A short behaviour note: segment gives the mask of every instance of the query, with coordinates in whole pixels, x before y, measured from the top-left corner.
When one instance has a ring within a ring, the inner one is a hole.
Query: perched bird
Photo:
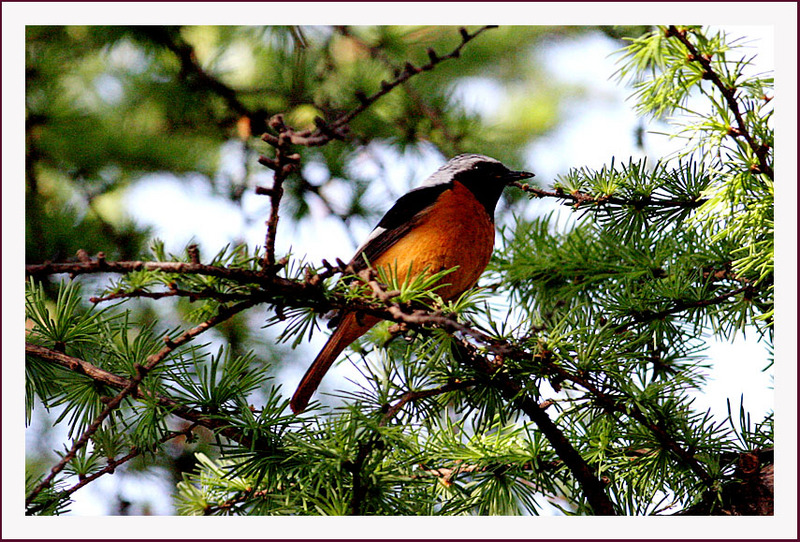
[[[512,182],[532,177],[532,173],[510,170],[497,160],[477,154],[462,154],[450,160],[419,186],[400,197],[357,251],[349,265],[357,272],[369,267],[396,269],[397,277],[413,276],[423,271],[430,274],[457,267],[455,271],[444,276],[436,292],[445,300],[452,300],[473,287],[489,262],[494,243],[494,214],[496,205],[505,187]],[[377,317],[347,312],[341,314],[337,327],[302,379],[290,403],[293,413],[302,412],[332,364],[344,349],[381,320]]]

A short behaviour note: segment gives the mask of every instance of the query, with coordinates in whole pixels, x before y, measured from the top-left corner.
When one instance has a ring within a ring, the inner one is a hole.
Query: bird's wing
[[[356,272],[367,267],[366,262],[373,262],[410,231],[424,215],[426,209],[430,207],[442,193],[453,186],[451,182],[431,185],[424,185],[410,191],[398,199],[394,205],[383,217],[367,239],[357,250],[350,264]]]

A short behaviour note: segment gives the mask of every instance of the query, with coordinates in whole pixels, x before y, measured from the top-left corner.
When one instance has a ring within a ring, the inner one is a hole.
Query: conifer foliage
[[[535,117],[542,132],[554,122],[519,97],[519,117],[494,126],[454,104],[448,83],[495,66],[496,78],[517,83],[529,73],[521,54],[507,52],[550,35],[589,29],[455,28],[214,28],[216,43],[249,47],[262,79],[223,72],[224,46],[217,58],[197,56],[198,34],[210,29],[160,27],[28,29],[27,121],[26,414],[46,409],[67,435],[50,465],[29,464],[26,514],[64,514],[77,490],[119,470],[169,465],[175,473],[175,512],[188,515],[463,515],[564,513],[608,515],[772,514],[773,418],[753,420],[743,405],[729,405],[727,421],[695,406],[688,392],[704,390],[707,341],[754,333],[772,349],[774,311],[774,171],[771,75],[755,74],[726,35],[695,26],[614,29],[627,35],[618,58],[620,84],[629,84],[639,115],[669,120],[669,130],[685,142],[678,154],[641,160],[620,156],[597,170],[576,165],[547,187],[518,183],[514,209],[525,208],[528,196],[552,203],[552,214],[498,222],[501,240],[479,288],[446,305],[428,287],[434,280],[382,274],[359,280],[340,262],[307,262],[300,252],[278,253],[275,240],[292,234],[281,218],[304,219],[310,198],[317,198],[345,223],[358,216],[372,219],[364,196],[368,183],[349,164],[372,145],[384,144],[404,152],[424,141],[445,156],[476,151],[519,165]],[[229,182],[225,196],[238,202],[247,189],[262,195],[267,216],[263,246],[228,245],[209,258],[194,245],[175,255],[124,220],[109,224],[94,202],[154,171],[199,172],[213,178],[221,142],[239,141],[258,187]],[[360,378],[334,398],[322,396],[302,415],[291,414],[286,390],[270,372],[324,325],[324,314],[344,307],[387,320],[354,348]],[[121,82],[124,97],[85,95],[78,108],[60,91],[94,79],[100,72]],[[345,211],[305,175],[309,165],[324,166],[331,180],[349,179],[352,198]],[[274,331],[277,345],[267,354],[248,347],[248,334]],[[79,207],[53,207],[65,185],[83,198]],[[570,221],[555,210],[573,209]],[[175,448],[188,463],[178,467]]]

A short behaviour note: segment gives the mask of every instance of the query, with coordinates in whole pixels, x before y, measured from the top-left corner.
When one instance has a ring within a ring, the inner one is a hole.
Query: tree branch
[[[551,444],[555,452],[568,468],[581,487],[589,504],[597,515],[616,515],[615,507],[605,492],[605,484],[595,474],[580,454],[539,404],[525,392],[522,386],[484,357],[477,354],[472,346],[461,342],[460,347],[463,354],[463,360],[486,377],[487,384],[498,390],[504,398],[529,417]]]
[[[323,293],[316,285],[306,282],[296,281],[237,267],[228,267],[185,262],[131,261],[106,261],[104,253],[99,253],[96,259],[78,262],[60,263],[47,262],[42,264],[26,265],[26,277],[41,277],[56,274],[68,274],[72,277],[85,274],[108,273],[125,274],[142,270],[174,274],[194,274],[215,277],[232,281],[238,284],[256,284],[266,291],[272,292],[278,295],[299,295],[306,301]],[[203,292],[194,292],[194,296],[203,297]]]
[[[276,115],[269,120],[269,126],[276,130],[279,134],[276,140],[271,136],[263,135],[262,139],[270,143],[276,150],[275,159],[270,159],[263,156],[258,157],[260,163],[274,170],[272,187],[268,189],[258,186],[255,193],[269,196],[271,204],[270,214],[267,224],[267,233],[265,243],[265,257],[263,263],[264,271],[273,273],[283,266],[276,266],[275,255],[275,246],[280,204],[283,194],[283,183],[290,173],[297,169],[300,159],[299,155],[291,152],[292,135],[293,131],[285,125],[282,115]]]
[[[168,397],[162,396],[137,387],[130,395],[132,398],[146,400],[154,402],[174,415],[196,425],[203,426],[245,446],[249,446],[253,443],[250,438],[231,428],[227,423],[191,409],[180,403]],[[45,361],[50,362],[77,373],[85,375],[102,384],[121,390],[131,385],[131,379],[126,378],[104,370],[82,359],[67,355],[59,351],[26,342],[25,348],[26,354],[35,356]]]
[[[522,386],[482,356],[478,355],[469,343],[461,341],[461,348],[468,353],[463,359],[489,378],[489,384],[499,390],[508,401],[513,402],[534,421],[583,487],[589,501],[598,514],[613,513],[613,507],[605,495],[602,482],[595,478],[588,466],[536,401],[524,394]],[[685,464],[706,484],[711,484],[714,480],[691,452],[682,448],[661,424],[651,422],[636,405],[625,407],[599,389],[586,378],[571,373],[549,360],[547,356],[537,357],[549,371],[563,379],[574,382],[590,392],[607,411],[627,414],[650,431],[664,448],[669,450]],[[452,332],[467,332],[497,352],[521,360],[530,360],[531,354],[505,341],[499,341],[444,316],[423,314],[423,310],[408,314],[395,304],[388,309],[394,320],[414,326],[431,325]],[[389,303],[390,299],[372,279],[369,283],[378,298]],[[733,293],[715,298],[721,302]]]
[[[452,133],[442,118],[442,110],[425,102],[424,97],[417,92],[412,87],[406,86],[406,91],[412,99],[413,103],[422,110],[423,115],[430,120],[434,127],[442,132],[444,141],[452,142],[456,147],[460,137]],[[391,60],[380,48],[370,45],[350,32],[346,26],[338,26],[334,29],[369,52],[370,56],[379,60],[386,66],[397,74],[401,74],[402,70],[395,66]],[[430,59],[439,59],[434,52],[429,48],[428,53]],[[494,28],[493,26],[487,26],[472,35],[471,40],[481,32],[487,29]],[[434,66],[427,65],[426,67],[418,69],[423,70],[432,69]],[[463,40],[461,46],[464,46]]]
[[[467,44],[485,31],[497,27],[494,25],[487,25],[470,34],[464,27],[460,28],[461,42],[448,54],[440,56],[432,49],[428,49],[429,62],[417,68],[408,62],[392,81],[382,81],[380,90],[369,96],[356,94],[361,104],[349,112],[328,123],[321,119],[317,120],[317,128],[313,130],[309,129],[297,132],[292,131],[290,136],[291,144],[310,147],[325,145],[333,139],[343,138],[349,122],[368,108],[379,99],[412,77],[420,73],[434,69],[437,65],[449,59],[458,58],[462,50]],[[269,134],[265,134],[264,141],[275,147],[278,143],[278,138]]]
[[[604,483],[594,475],[592,470],[549,416],[543,408],[524,391],[522,386],[513,380],[496,365],[477,353],[470,343],[463,341],[456,344],[463,359],[459,360],[469,365],[484,376],[488,385],[498,390],[504,398],[524,413],[534,422],[550,443],[558,456],[562,459],[583,489],[587,500],[597,515],[615,515],[614,506],[606,494]],[[453,332],[458,331],[467,332],[474,337],[481,337],[486,344],[497,347],[499,342],[484,334],[444,316],[428,316],[419,311],[407,315],[397,304],[390,304],[389,311],[396,320],[412,326],[433,325]],[[390,298],[373,278],[368,283],[378,298],[387,303]],[[512,346],[506,342],[504,351]]]
[[[709,55],[701,54],[688,38],[688,33],[685,29],[670,25],[666,32],[666,37],[674,37],[684,45],[688,51],[690,61],[700,64],[703,70],[703,78],[709,80],[722,94],[736,121],[737,126],[729,131],[730,137],[744,137],[753,154],[759,159],[759,172],[768,176],[771,181],[775,178],[773,170],[766,160],[769,148],[762,144],[756,142],[747,127],[736,99],[736,88],[726,86],[722,81],[718,73],[714,72]]]
[[[634,323],[643,323],[661,319],[687,310],[707,307],[724,303],[728,301],[731,297],[748,292],[752,293],[754,288],[749,282],[738,288],[723,293],[713,298],[693,301],[687,301],[679,300],[675,302],[673,306],[659,311],[646,311],[633,315],[633,321],[621,324],[617,327],[622,330]]]
[[[82,477],[77,484],[65,490],[59,492],[59,498],[64,498],[68,497],[83,487],[106,474],[113,474],[117,467],[140,455],[144,450],[137,449],[136,447],[132,447],[129,453],[116,459],[109,459],[105,467],[87,476]],[[163,443],[180,436],[190,434],[195,425],[193,425],[186,429],[181,431],[169,432],[160,438],[158,443]],[[26,515],[33,515],[45,508],[48,503],[44,503],[26,510]]]
[[[232,307],[221,307],[217,315],[186,331],[175,339],[165,338],[165,346],[157,353],[149,356],[144,365],[135,364],[136,374],[115,397],[109,400],[105,407],[78,439],[74,442],[72,446],[59,462],[52,468],[50,472],[31,492],[26,498],[25,505],[29,505],[41,491],[50,486],[54,479],[76,455],[78,450],[87,444],[92,435],[98,430],[103,422],[122,402],[126,397],[137,392],[139,385],[148,373],[159,363],[178,347],[190,341],[198,335],[257,303],[253,301],[245,301]]]
[[[371,274],[364,279],[378,302],[366,300],[349,301],[336,295],[326,295],[321,285],[320,275],[307,276],[305,282],[264,276],[250,271],[194,264],[154,262],[107,262],[101,266],[94,262],[82,262],[73,264],[44,264],[40,266],[28,266],[30,274],[43,274],[47,272],[104,272],[110,270],[125,272],[146,268],[177,272],[181,269],[228,278],[239,277],[260,283],[266,291],[255,294],[261,302],[278,295],[291,298],[296,306],[306,306],[321,310],[348,308],[397,322],[419,329],[426,327],[438,327],[452,334],[461,333],[489,347],[494,353],[520,360],[530,360],[532,354],[504,340],[498,340],[441,312],[398,305]],[[605,496],[602,482],[595,477],[586,463],[536,401],[524,394],[522,386],[484,357],[480,356],[468,342],[461,341],[462,348],[468,348],[467,362],[487,377],[487,381],[533,420],[544,434],[584,488],[590,503],[598,514],[613,513],[613,506]],[[605,410],[628,415],[649,430],[665,449],[670,450],[702,480],[707,483],[714,481],[690,451],[685,450],[673,439],[665,428],[649,420],[639,408],[620,405],[619,400],[602,391],[586,378],[569,372],[543,356],[538,356],[545,369],[562,379],[574,382],[591,394]],[[748,284],[720,295],[713,299],[699,301],[695,304],[679,304],[665,311],[649,315],[654,318],[694,307],[720,303],[752,286]],[[451,390],[446,387],[440,389],[406,393],[390,410],[392,416],[409,401]],[[336,267],[326,263],[326,275],[344,271],[343,261]]]
[[[697,208],[704,204],[707,200],[703,198],[692,200],[683,200],[657,199],[650,196],[643,196],[636,200],[629,200],[610,195],[600,196],[592,196],[584,192],[576,191],[568,194],[559,188],[553,191],[543,190],[531,185],[516,181],[510,184],[539,198],[550,197],[565,200],[573,203],[575,208],[585,205],[592,205],[613,204],[621,206],[633,206],[639,208],[649,207],[662,208],[681,208],[692,209]]]

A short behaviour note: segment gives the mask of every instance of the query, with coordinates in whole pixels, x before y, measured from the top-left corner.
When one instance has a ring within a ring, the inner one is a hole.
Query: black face
[[[496,205],[505,187],[512,182],[532,177],[532,173],[510,170],[500,163],[495,161],[477,161],[455,173],[454,180],[462,183],[469,189],[484,206],[489,215],[493,220]]]

